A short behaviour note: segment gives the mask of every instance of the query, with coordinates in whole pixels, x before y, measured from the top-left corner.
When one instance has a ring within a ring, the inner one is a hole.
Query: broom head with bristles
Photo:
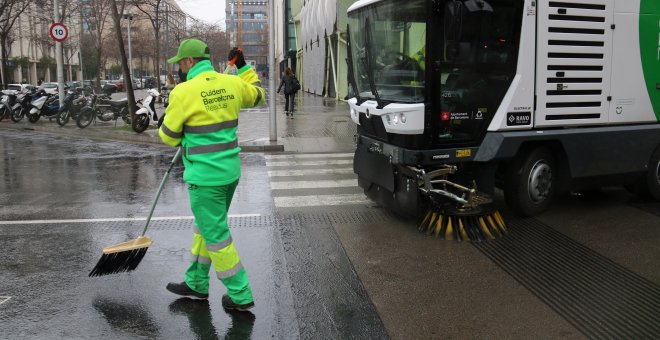
[[[479,242],[491,239],[495,239],[504,235],[508,230],[500,213],[490,205],[477,206],[473,207],[461,207],[448,203],[439,205],[435,201],[431,208],[423,217],[418,225],[419,230],[443,239],[451,240]]]
[[[153,243],[151,239],[145,236],[141,236],[135,239],[125,242],[104,248],[102,256],[96,265],[89,274],[90,277],[99,276],[131,271],[137,268],[139,264],[144,257],[149,247]]]

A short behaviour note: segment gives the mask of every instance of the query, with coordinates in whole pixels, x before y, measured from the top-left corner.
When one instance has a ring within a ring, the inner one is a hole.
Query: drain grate
[[[511,229],[507,237],[490,242],[475,243],[474,246],[589,338],[598,339],[614,338],[627,339],[657,338],[660,333],[660,286],[617,264],[587,247],[536,220],[510,220]]]

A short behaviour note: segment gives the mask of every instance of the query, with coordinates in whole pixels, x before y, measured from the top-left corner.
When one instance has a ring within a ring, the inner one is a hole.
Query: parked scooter
[[[30,111],[27,114],[28,121],[32,123],[36,123],[40,118],[42,116],[50,118],[55,118],[58,113],[60,104],[57,94],[45,94],[33,100],[30,105],[31,105]]]
[[[19,94],[17,97],[16,102],[12,108],[11,120],[16,123],[20,122],[23,118],[30,110],[31,106],[30,105],[33,99],[37,97],[38,95],[36,90],[32,89]]]
[[[76,89],[68,91],[66,96],[62,104],[59,109],[57,117],[57,122],[60,126],[64,126],[70,119],[77,119],[78,114],[82,108],[86,106],[88,100],[82,88],[76,88]]]
[[[155,106],[156,98],[160,96],[160,93],[154,88],[147,90],[147,96],[144,98],[137,101],[137,102],[141,107],[135,114],[135,119],[132,125],[133,130],[138,133],[145,131],[148,127],[150,122],[150,117],[153,117],[154,121],[158,121],[158,117],[155,110]]]
[[[16,100],[17,95],[17,91],[13,90],[3,90],[0,99],[0,122],[6,117],[11,117],[11,109],[14,104]]]

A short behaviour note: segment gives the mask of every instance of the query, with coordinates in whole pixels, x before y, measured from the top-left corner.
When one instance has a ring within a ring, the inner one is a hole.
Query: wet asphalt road
[[[241,154],[243,174],[230,211],[230,228],[246,268],[257,301],[252,314],[231,315],[222,310],[219,299],[225,288],[213,279],[208,304],[181,300],[164,290],[168,281],[180,281],[188,261],[192,221],[181,167],[177,167],[168,181],[147,234],[155,241],[136,272],[92,279],[86,276],[99,258],[102,247],[137,237],[161,178],[175,150],[171,148],[104,141],[17,130],[0,130],[0,339],[215,339],[299,339],[582,339],[587,338],[660,339],[660,203],[640,200],[620,188],[610,188],[581,195],[562,195],[547,212],[535,218],[518,219],[502,207],[501,191],[496,197],[511,231],[502,239],[481,244],[441,241],[418,231],[413,221],[399,220],[365,199],[355,181],[350,153]]]
[[[388,338],[384,327],[332,228],[306,223],[303,228],[294,215],[276,215],[262,154],[241,154],[243,175],[230,209],[231,232],[249,275],[256,302],[253,313],[228,314],[221,307],[220,300],[225,288],[212,276],[209,303],[201,303],[178,298],[163,289],[168,282],[179,282],[187,265],[192,237],[192,220],[181,166],[175,167],[161,196],[147,235],[155,242],[135,272],[88,279],[88,274],[100,256],[103,247],[137,237],[141,231],[157,187],[174,153],[172,148],[52,136],[20,131],[4,131],[0,137],[0,222],[0,257],[0,326],[2,339],[105,338],[205,339],[224,338],[238,339],[353,338]],[[302,233],[306,228],[314,229],[313,233]]]

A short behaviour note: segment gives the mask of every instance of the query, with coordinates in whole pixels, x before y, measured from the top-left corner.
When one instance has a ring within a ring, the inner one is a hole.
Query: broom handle
[[[165,183],[168,178],[171,171],[173,167],[181,158],[182,151],[182,147],[179,147],[166,172],[164,176],[161,181],[160,185],[146,221],[146,224],[142,233],[141,236],[144,236],[147,230],[150,221],[156,206],[158,200],[163,188]]]

